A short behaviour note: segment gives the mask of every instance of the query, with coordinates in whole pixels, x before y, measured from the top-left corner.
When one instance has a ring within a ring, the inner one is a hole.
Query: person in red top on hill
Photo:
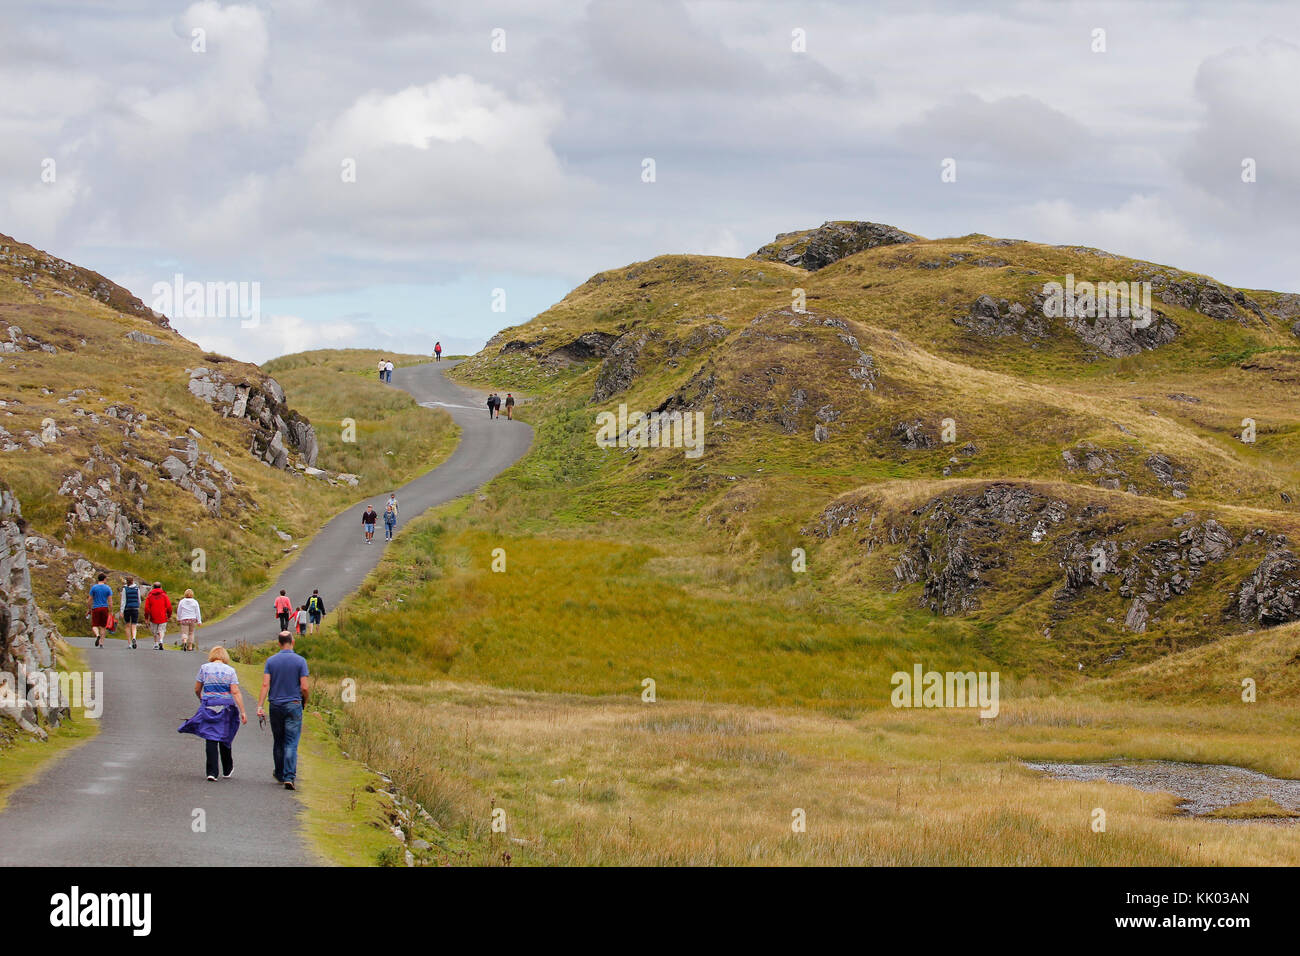
[[[277,617],[280,631],[284,631],[289,629],[289,620],[294,611],[293,605],[291,601],[286,595],[285,589],[281,589],[278,596],[275,600],[275,613]]]
[[[155,649],[163,649],[166,625],[172,614],[173,608],[172,602],[159,582],[155,582],[145,599],[144,610],[150,629],[155,641]]]

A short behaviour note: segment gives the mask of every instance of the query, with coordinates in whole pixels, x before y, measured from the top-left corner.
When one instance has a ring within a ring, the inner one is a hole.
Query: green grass
[[[440,464],[456,448],[458,429],[444,410],[420,407],[406,392],[378,381],[374,366],[381,353],[361,350],[319,350],[282,357],[264,365],[263,370],[275,376],[293,397],[299,409],[315,423],[320,452],[316,466],[329,471],[360,475],[359,485],[352,491],[355,497],[385,493]],[[430,361],[422,356],[384,355],[396,365],[406,366]]]

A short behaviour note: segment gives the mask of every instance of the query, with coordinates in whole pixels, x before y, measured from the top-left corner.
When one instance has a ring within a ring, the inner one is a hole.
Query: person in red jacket
[[[172,614],[173,608],[171,600],[159,582],[155,582],[145,599],[144,610],[150,629],[155,641],[155,649],[163,649],[166,625]]]

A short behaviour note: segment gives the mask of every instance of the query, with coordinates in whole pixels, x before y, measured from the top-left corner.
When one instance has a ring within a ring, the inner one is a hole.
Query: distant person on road
[[[182,651],[195,651],[195,629],[202,624],[201,611],[199,603],[194,597],[192,589],[186,589],[183,598],[176,606],[176,615],[181,631]]]
[[[512,420],[512,412],[515,405],[515,400],[512,393],[508,392],[504,403],[508,420]]]
[[[294,617],[296,628],[296,633],[300,636],[306,633],[309,620],[309,614],[305,604],[299,608]]]
[[[499,418],[502,405],[502,397],[497,393],[493,393],[494,409],[494,417]]]
[[[380,359],[377,366],[380,381],[383,382],[385,379],[386,364],[384,359]]]
[[[494,418],[495,408],[495,393],[488,395],[486,402],[490,418]]]
[[[266,660],[257,714],[260,718],[264,714],[263,703],[269,699],[269,714],[273,738],[274,778],[290,791],[295,789],[298,741],[301,734],[304,707],[309,697],[307,678],[309,673],[306,660],[294,651],[294,636],[286,630],[281,632],[278,638],[280,650]]]
[[[435,343],[434,351],[435,357],[435,361],[440,362],[441,358],[442,351],[442,347],[439,341]]]
[[[386,382],[391,384],[392,380],[392,376],[394,369],[394,364],[390,361],[385,362],[385,370]]]
[[[398,513],[398,504],[395,493],[396,492],[391,493],[387,503],[387,507],[391,507],[395,515]]]
[[[199,698],[199,706],[195,714],[179,727],[177,732],[194,734],[206,740],[206,775],[208,781],[216,781],[218,772],[226,779],[233,774],[233,740],[241,725],[248,722],[237,673],[230,663],[228,651],[218,644],[210,650],[208,662],[199,667],[194,687],[195,696]]]
[[[318,633],[322,618],[326,610],[323,600],[320,596],[318,589],[314,589],[312,594],[309,598],[306,605],[310,627],[310,633],[314,635]]]
[[[378,515],[371,505],[367,505],[362,517],[363,528],[367,544],[372,543],[376,523],[378,519]]]
[[[137,630],[142,602],[141,587],[135,583],[133,576],[127,575],[125,584],[121,590],[121,603],[119,609],[119,616],[123,622],[131,650],[137,648]]]
[[[155,642],[155,649],[163,650],[166,626],[172,614],[173,604],[160,583],[156,581],[146,597],[144,607],[146,617]]]
[[[95,639],[94,647],[104,647],[104,637],[108,629],[108,621],[112,596],[112,588],[105,583],[107,574],[102,572],[98,574],[96,584],[91,587],[88,598],[88,608],[92,631]]]
[[[287,597],[284,589],[281,589],[274,603],[275,612],[279,625],[281,631],[287,630],[289,626],[289,619],[293,610],[293,606],[291,600]]]
[[[393,537],[394,531],[397,521],[397,511],[395,505],[391,504],[386,506],[383,518],[385,527],[386,541],[391,541]]]

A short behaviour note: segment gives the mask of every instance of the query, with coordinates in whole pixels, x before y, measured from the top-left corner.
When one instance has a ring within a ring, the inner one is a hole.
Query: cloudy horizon
[[[595,0],[535,7],[515,0],[489,0],[461,9],[412,0],[366,9],[332,0],[173,4],[126,0],[117,4],[17,2],[0,6],[0,78],[13,93],[0,107],[0,232],[107,275],[150,303],[153,285],[185,279],[259,284],[262,319],[252,330],[233,320],[175,318],[176,328],[205,347],[253,361],[317,347],[473,351],[499,329],[526,321],[594,273],[670,252],[746,256],[780,233],[839,219],[869,219],[933,238],[973,233],[1090,246],[1211,275],[1233,286],[1299,291],[1300,124],[1289,93],[1300,86],[1300,11],[1283,4],[959,3],[818,3]],[[942,180],[944,160],[956,160],[956,182]]]

